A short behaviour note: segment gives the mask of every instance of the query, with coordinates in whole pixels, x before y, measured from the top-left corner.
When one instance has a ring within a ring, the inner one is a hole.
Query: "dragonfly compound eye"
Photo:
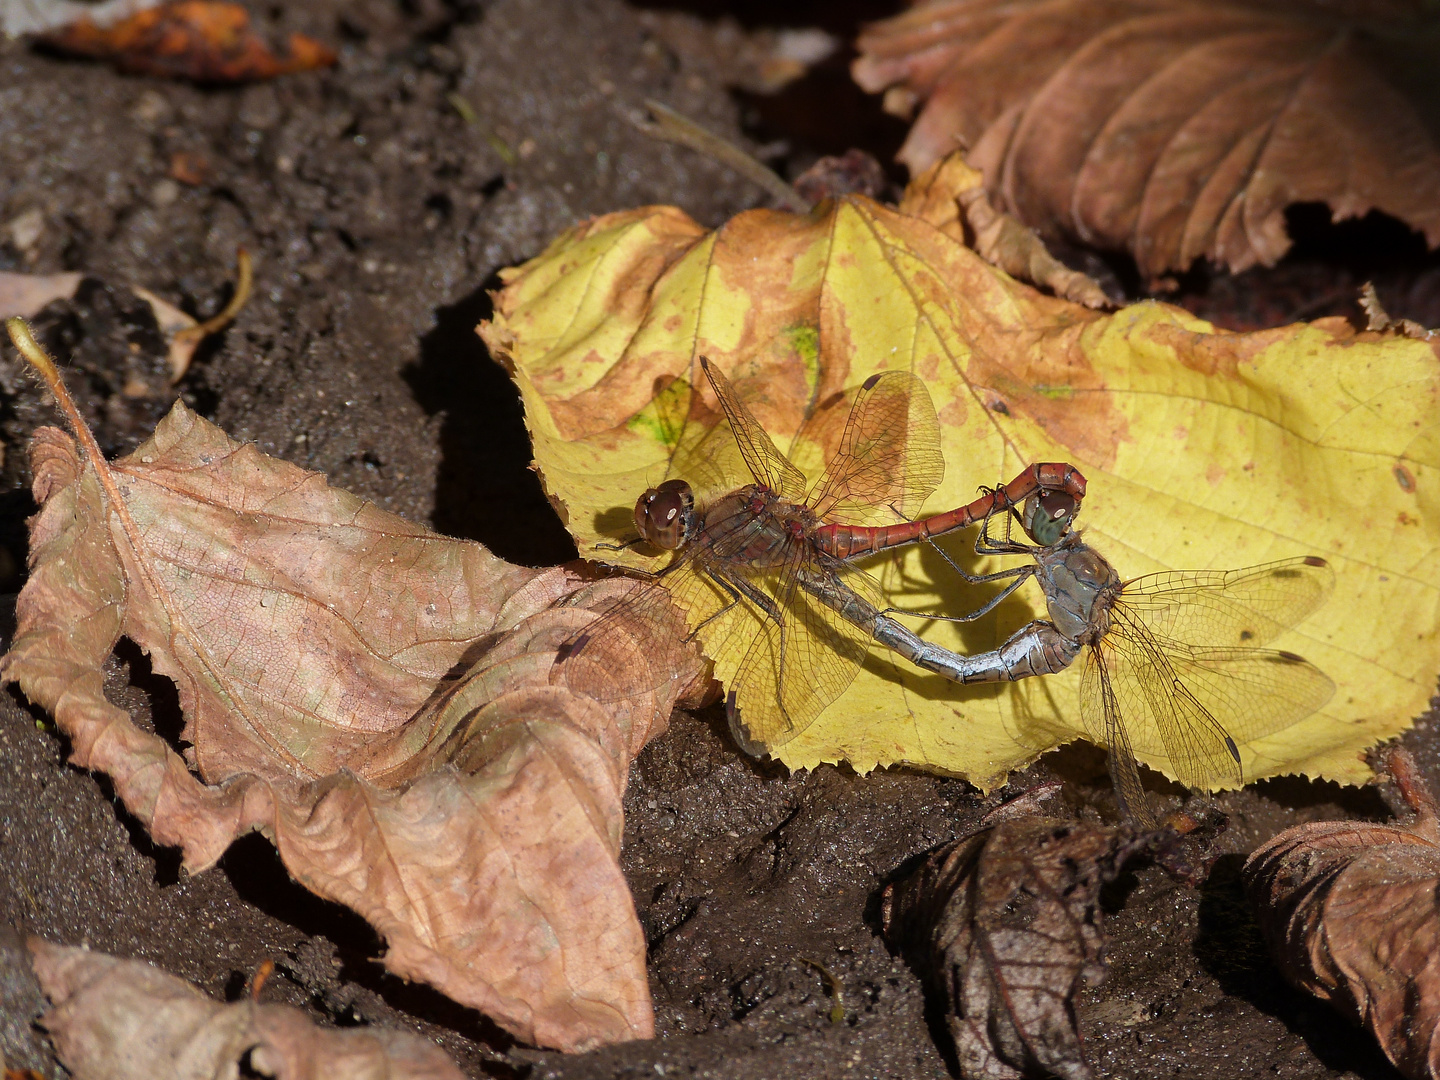
[[[671,480],[645,492],[637,502],[634,514],[635,523],[642,537],[651,544],[665,550],[673,550],[681,546],[685,538],[687,526],[694,503],[693,493],[688,483],[682,480]]]
[[[1072,519],[1077,510],[1077,500],[1067,492],[1050,491],[1033,495],[1026,501],[1022,519],[1022,526],[1035,542],[1043,546],[1053,546],[1068,530]]]

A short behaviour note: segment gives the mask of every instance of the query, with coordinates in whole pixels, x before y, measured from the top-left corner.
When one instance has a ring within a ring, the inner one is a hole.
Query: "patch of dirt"
[[[771,162],[792,173],[838,145],[831,83],[843,55],[772,100],[728,93],[713,62],[669,46],[656,20],[686,20],[687,41],[732,13],[742,28],[763,21],[754,4],[627,5],[619,0],[498,0],[479,6],[430,0],[315,0],[253,15],[340,45],[339,67],[238,90],[204,89],[117,74],[0,40],[0,269],[87,272],[110,285],[49,308],[39,326],[74,362],[71,377],[108,450],[130,450],[169,401],[168,392],[126,396],[127,373],[150,378],[156,355],[125,286],[144,286],[204,318],[227,300],[237,244],[256,255],[257,293],[231,328],[204,346],[177,392],[233,435],[312,469],[389,509],[484,543],[509,560],[540,566],[576,554],[532,475],[517,395],[473,334],[501,268],[536,254],[555,233],[587,215],[653,202],[674,203],[709,225],[765,200],[761,191],[689,151],[649,140],[627,117],[656,97],[727,137],[768,145]],[[101,781],[63,765],[65,746],[41,716],[0,694],[0,920],[15,930],[148,959],[220,996],[234,998],[263,959],[278,961],[265,999],[303,1006],[322,1022],[402,1024],[436,1039],[473,1075],[563,1077],[942,1076],[949,1060],[914,974],[880,942],[876,899],[883,883],[1015,791],[1058,776],[1083,814],[1108,805],[1100,755],[1080,747],[1055,754],[985,799],[963,782],[897,770],[864,777],[832,767],[794,776],[744,759],[713,714],[683,715],[637,760],[626,797],[625,867],[648,940],[659,1038],[571,1057],[517,1047],[481,1016],[382,972],[377,938],[358,918],[299,889],[260,837],[237,844],[214,871],[183,878],[173,852],[154,848]],[[1237,884],[1242,854],[1290,823],[1384,810],[1374,794],[1283,780],[1220,799],[1232,822],[1218,870],[1202,890],[1181,889],[1153,868],[1126,875],[1108,891],[1111,978],[1082,999],[1083,1029],[1099,1076],[1393,1077],[1368,1039],[1278,980]],[[1223,325],[1245,326],[1354,310],[1354,286],[1374,275],[1391,315],[1440,323],[1440,271],[1422,253],[1382,260],[1302,219],[1321,238],[1275,271],[1185,280],[1179,298]],[[0,589],[19,587],[29,502],[23,440],[54,415],[7,347],[0,351]],[[9,1065],[61,1076],[30,1023],[42,1004],[13,937],[0,934],[0,1044]],[[175,691],[131,648],[113,664],[114,698],[163,733],[179,729]],[[786,23],[846,35],[894,5],[843,4],[787,8]],[[898,134],[872,101],[855,99],[854,141],[882,155]],[[1407,739],[1431,777],[1440,772],[1440,740],[1424,725]]]

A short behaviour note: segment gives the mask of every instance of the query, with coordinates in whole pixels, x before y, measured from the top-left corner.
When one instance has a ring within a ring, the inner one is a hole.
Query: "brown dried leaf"
[[[981,257],[1017,279],[1050,289],[1056,295],[1093,309],[1113,306],[1096,280],[1063,264],[1051,254],[1038,235],[1011,215],[997,210],[983,185],[983,175],[966,163],[962,154],[956,152],[931,166],[910,184],[899,209],[931,222],[950,236],[972,247]]]
[[[1437,332],[1426,328],[1413,320],[1408,319],[1394,320],[1384,308],[1372,283],[1367,281],[1362,287],[1359,302],[1361,308],[1367,316],[1367,330],[1382,332],[1390,331],[1419,340],[1429,340],[1435,336]]]
[[[51,275],[37,275],[0,271],[0,319],[15,316],[31,318],[52,301],[72,298],[84,276],[76,271]]]
[[[583,585],[572,572],[512,567],[473,543],[442,537],[328,486],[323,478],[238,443],[178,403],[147,443],[107,467],[85,431],[86,463],[70,437],[53,427],[37,431],[31,453],[39,512],[31,522],[31,576],[19,598],[17,634],[0,672],[48,710],[72,740],[72,762],[104,773],[158,842],[181,847],[189,870],[210,867],[235,837],[257,828],[274,841],[290,873],[310,890],[356,909],[387,938],[386,967],[485,1011],[523,1040],[570,1049],[650,1035],[652,1022],[641,933],[617,859],[622,827],[621,799],[630,759],[666,722],[676,694],[700,672],[699,662],[664,687],[624,697],[602,686],[605,703],[549,681],[556,648],[632,582],[612,580]],[[101,666],[122,634],[150,653],[156,671],[175,679],[185,717],[186,760],[103,698]],[[683,634],[680,622],[613,641],[617,678],[645,632]]]
[[[103,26],[84,16],[67,26],[41,36],[49,46],[74,55],[112,61],[121,72],[184,79],[204,83],[235,83],[262,80],[289,73],[334,65],[337,55],[333,49],[303,34],[291,34],[284,48],[275,50],[250,27],[250,13],[240,4],[219,0],[175,0]]]
[[[866,90],[887,92],[887,106],[906,109],[926,103],[899,155],[916,176],[958,147],[966,148],[1000,206],[1043,233],[1061,232],[1098,246],[1130,249],[1148,276],[1184,269],[1203,255],[1234,270],[1276,262],[1289,247],[1283,211],[1294,202],[1326,202],[1337,220],[1379,209],[1423,232],[1431,246],[1440,244],[1440,112],[1431,75],[1416,77],[1437,37],[1436,21],[1423,22],[1418,6],[1367,15],[1364,25],[1322,4],[1293,0],[1287,7],[1164,0],[932,0],[863,32],[852,74]],[[1406,91],[1392,80],[1409,76]]]
[[[1403,825],[1383,825],[1360,821],[1309,822],[1286,830],[1252,853],[1244,868],[1245,887],[1277,965],[1290,983],[1324,1000],[1369,1030],[1391,1061],[1406,1076],[1420,1080],[1440,1078],[1440,914],[1434,901],[1440,884],[1440,823],[1436,802],[1415,771],[1408,754],[1395,749],[1384,763],[1415,817]]]
[[[338,1030],[315,1027],[297,1008],[259,1004],[248,999],[229,1005],[212,1000],[190,984],[147,963],[29,939],[35,973],[54,1006],[40,1021],[52,1038],[61,1061],[77,1080],[150,1080],[157,1077],[191,1078],[254,1075],[281,1077],[285,1080],[320,1080],[331,1077],[364,1077],[376,1080],[461,1080],[463,1073],[440,1048],[413,1033],[377,1027]]]
[[[1152,841],[1126,830],[1044,818],[1005,819],[936,851],[909,877],[887,889],[884,913],[885,935],[923,974],[933,994],[941,995],[962,1073],[969,1080],[1015,1080],[1023,1076],[1052,1074],[1070,1080],[1086,1080],[1093,1075],[1083,1056],[1073,999],[1080,987],[1103,980],[1105,942],[1098,905],[1098,892],[1132,854]]]

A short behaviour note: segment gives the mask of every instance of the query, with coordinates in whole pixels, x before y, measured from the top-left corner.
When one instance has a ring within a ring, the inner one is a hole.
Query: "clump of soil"
[[[653,202],[677,204],[707,225],[765,201],[763,193],[717,164],[642,134],[630,120],[652,96],[795,173],[836,146],[836,97],[815,89],[843,83],[843,55],[776,98],[730,93],[712,53],[682,44],[745,31],[755,11],[635,9],[619,0],[495,0],[482,6],[434,1],[321,0],[252,12],[256,20],[338,44],[338,67],[234,90],[134,78],[0,40],[0,268],[39,273],[80,270],[101,282],[44,312],[39,328],[72,361],[69,376],[108,451],[124,453],[142,439],[170,397],[125,390],[163,380],[162,360],[129,287],[143,286],[205,318],[227,300],[238,244],[256,256],[256,295],[229,329],[205,345],[175,392],[225,429],[391,509],[534,566],[576,555],[533,476],[517,395],[473,334],[501,268],[536,254],[559,230],[591,214]],[[153,847],[100,780],[64,766],[65,744],[17,696],[0,694],[0,921],[17,931],[151,960],[216,995],[234,997],[265,958],[278,962],[265,997],[306,1008],[322,1022],[402,1024],[436,1039],[473,1075],[573,1078],[630,1075],[935,1077],[948,1067],[917,976],[880,941],[876,899],[882,887],[928,849],[952,839],[1013,790],[1059,775],[1085,814],[1107,801],[1102,760],[1085,749],[1058,753],[987,798],[960,781],[898,770],[862,777],[835,767],[794,775],[744,759],[713,714],[683,715],[637,760],[627,795],[624,863],[648,941],[659,1038],[572,1057],[518,1047],[480,1015],[388,976],[374,959],[382,945],[360,919],[296,887],[262,838],[237,843],[214,871],[182,878],[174,853]],[[1237,882],[1242,854],[1286,825],[1315,818],[1382,811],[1370,794],[1287,780],[1221,798],[1232,823],[1217,870],[1203,890],[1182,889],[1153,868],[1125,875],[1107,892],[1111,977],[1082,1000],[1082,1030],[1099,1075],[1384,1077],[1388,1066],[1364,1037],[1280,982],[1264,951]],[[1235,326],[1354,310],[1352,285],[1373,267],[1325,230],[1280,270],[1248,275],[1244,286],[1195,274],[1180,296],[1208,317]],[[13,593],[21,581],[29,500],[23,441],[53,414],[8,347],[0,351],[0,587]],[[0,935],[0,1046],[9,1065],[61,1076],[31,1023],[42,1003],[12,936]],[[163,733],[179,729],[175,690],[132,648],[112,664],[114,698]],[[1390,314],[1436,324],[1435,262],[1413,251],[1378,274]],[[795,26],[819,20],[842,38],[887,11],[855,4],[795,6]],[[856,93],[855,141],[883,156],[899,142],[896,127]],[[1407,740],[1433,771],[1440,745],[1426,728]]]

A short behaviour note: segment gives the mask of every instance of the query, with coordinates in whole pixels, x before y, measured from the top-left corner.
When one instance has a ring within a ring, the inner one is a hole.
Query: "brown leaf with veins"
[[[363,1077],[378,1080],[462,1080],[463,1073],[439,1047],[414,1033],[377,1027],[337,1030],[317,1027],[297,1009],[245,1000],[230,1004],[216,1002],[190,984],[147,963],[54,944],[32,937],[28,942],[35,974],[54,1007],[39,1020],[54,1042],[60,1060],[77,1080],[150,1080],[157,1077],[190,1078],[259,1075],[294,1080],[323,1080],[330,1077]]]
[[[1286,830],[1252,853],[1244,868],[1244,884],[1271,952],[1288,982],[1332,1004],[1372,1033],[1391,1062],[1408,1078],[1434,1080],[1440,1072],[1440,912],[1435,903],[1440,884],[1440,817],[1434,797],[1417,773],[1412,759],[1403,750],[1393,749],[1381,760],[1414,815],[1406,824],[1385,825],[1362,821],[1309,822]]]
[[[440,536],[326,484],[325,478],[241,445],[178,403],[147,442],[126,458],[106,464],[57,381],[52,382],[86,450],[58,428],[37,430],[30,451],[39,513],[31,521],[30,577],[17,602],[17,635],[0,668],[71,737],[73,763],[109,774],[119,795],[159,843],[180,847],[191,872],[211,866],[235,838],[253,829],[273,839],[289,872],[308,889],[357,910],[387,939],[386,967],[486,1012],[523,1040],[570,1050],[651,1035],[653,1021],[644,965],[644,941],[617,858],[622,830],[621,798],[631,757],[666,724],[675,698],[701,671],[699,660],[662,687],[625,694],[624,679],[647,632],[684,634],[683,621],[612,638],[611,684],[589,695],[550,681],[556,649],[633,581],[583,582],[574,571],[512,567],[474,543]],[[185,758],[104,698],[102,666],[121,635],[138,643],[176,684],[185,718]]]
[[[1440,100],[1434,92],[1433,51],[1440,38],[1440,24],[1418,4],[1360,8],[1352,15],[1317,1],[1272,5],[1162,0],[933,0],[862,32],[852,73],[862,88],[886,92],[887,108],[905,114],[924,104],[899,156],[916,176],[960,146],[967,149],[1000,207],[1043,233],[1063,233],[1096,246],[1129,249],[1147,276],[1182,270],[1204,256],[1235,271],[1276,262],[1290,246],[1283,211],[1296,202],[1326,202],[1337,220],[1380,209],[1422,232],[1431,246],[1440,245]]]
[[[1152,843],[1155,835],[1137,836],[1129,830],[1045,818],[1006,816],[992,826],[961,838],[931,854],[911,876],[887,888],[883,914],[885,935],[922,973],[932,993],[941,997],[963,1076],[970,1080],[1016,1080],[1020,1077],[1052,1074],[1069,1080],[1088,1080],[1093,1074],[1084,1059],[1073,1000],[1078,989],[1103,980],[1105,939],[1097,897],[1103,884],[1112,879],[1129,856]]]

